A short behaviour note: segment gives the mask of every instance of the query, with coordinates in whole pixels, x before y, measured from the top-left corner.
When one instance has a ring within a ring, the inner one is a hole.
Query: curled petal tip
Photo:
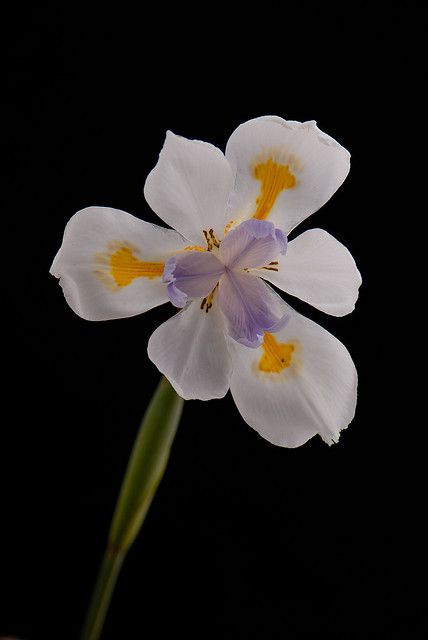
[[[286,234],[280,229],[279,228],[275,228],[275,236],[277,241],[280,248],[280,254],[285,255],[287,248],[287,242],[288,242]]]
[[[177,288],[173,282],[169,283],[167,288],[170,301],[173,305],[179,308],[183,308],[186,305],[188,298],[187,294]]]
[[[171,283],[175,281],[174,272],[176,268],[177,264],[176,258],[171,256],[165,264],[162,278],[162,282],[165,283]]]
[[[255,349],[261,346],[261,345],[263,341],[263,334],[258,335],[256,340],[252,341],[245,337],[237,337],[231,333],[231,337],[238,343],[250,348]]]

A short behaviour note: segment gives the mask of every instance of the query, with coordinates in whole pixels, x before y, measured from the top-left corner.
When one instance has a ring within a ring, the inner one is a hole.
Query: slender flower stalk
[[[184,402],[176,393],[167,380],[163,376],[145,413],[130,457],[111,525],[107,546],[81,636],[81,640],[97,640],[100,636],[113,592],[124,558],[135,539],[142,525],[167,465],[171,447],[180,419]]]

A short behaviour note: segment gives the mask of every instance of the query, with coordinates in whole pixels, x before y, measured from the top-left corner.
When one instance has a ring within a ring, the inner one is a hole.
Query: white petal
[[[228,218],[238,221],[255,215],[261,219],[268,219],[288,234],[298,224],[328,201],[344,180],[349,172],[350,160],[350,153],[333,139],[318,129],[314,121],[302,123],[284,120],[274,115],[251,120],[239,126],[232,135],[226,147],[226,156],[236,174],[234,190],[229,203]],[[265,166],[269,160],[286,172],[282,188],[277,173],[269,170],[266,175],[265,198],[262,193],[262,181],[254,176],[258,168]]]
[[[233,178],[230,166],[222,152],[210,144],[177,136],[169,131],[157,164],[146,179],[144,191],[147,202],[160,218],[177,230],[191,242],[205,246],[204,230],[213,229],[219,239],[223,237],[226,222],[225,213],[226,205],[232,188]]]
[[[236,404],[245,421],[265,438],[274,444],[287,447],[296,447],[303,444],[317,433],[329,444],[338,441],[340,431],[348,426],[355,414],[357,383],[357,373],[352,360],[344,345],[332,335],[315,323],[299,314],[286,304],[285,306],[291,317],[288,326],[272,336],[277,343],[273,351],[275,355],[289,359],[286,366],[280,371],[266,372],[267,355],[264,348],[250,349],[232,342],[234,368],[231,380],[231,391]]]
[[[214,296],[214,303],[208,313],[200,309],[199,301],[192,302],[183,310],[161,325],[151,336],[148,346],[148,355],[153,362],[168,379],[179,395],[186,399],[206,400],[224,397],[229,387],[232,364],[226,337],[224,319]]]
[[[50,273],[58,277],[68,303],[79,316],[88,320],[105,320],[136,315],[168,301],[167,287],[162,281],[162,273],[163,263],[188,244],[176,231],[159,227],[145,222],[125,212],[105,207],[88,207],[76,213],[70,220],[66,226],[62,245],[53,262]],[[119,251],[125,251],[130,260],[135,260],[142,266],[138,271],[129,271],[129,283],[118,285],[112,274],[126,274],[126,271],[112,271],[110,260]],[[153,277],[148,275],[153,267],[155,269]],[[136,277],[135,273],[146,273]],[[147,269],[143,269],[143,265],[147,265]]]
[[[303,233],[288,244],[286,256],[279,256],[278,272],[270,270],[258,270],[259,275],[269,281],[282,290],[305,301],[323,312],[336,316],[343,316],[353,311],[358,295],[358,290],[361,284],[361,277],[354,260],[347,248],[326,231],[319,229],[313,229]]]

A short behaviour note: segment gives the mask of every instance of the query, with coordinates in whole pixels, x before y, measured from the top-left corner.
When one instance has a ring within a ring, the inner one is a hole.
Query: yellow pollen
[[[284,165],[277,163],[270,157],[266,162],[257,164],[254,168],[254,177],[261,182],[260,194],[256,201],[256,210],[252,217],[262,220],[266,219],[274,205],[277,198],[281,191],[292,188],[296,185],[296,178],[290,170],[288,165]]]
[[[235,223],[235,221],[234,220],[230,220],[226,225],[224,229],[224,235],[226,235],[228,233]]]
[[[295,349],[295,345],[292,343],[278,343],[273,334],[265,333],[262,347],[264,352],[258,364],[258,367],[260,371],[272,373],[278,373],[290,366]]]
[[[186,246],[184,249],[184,251],[198,251],[200,252],[205,251],[207,250],[203,247],[198,245],[194,245],[190,246]]]

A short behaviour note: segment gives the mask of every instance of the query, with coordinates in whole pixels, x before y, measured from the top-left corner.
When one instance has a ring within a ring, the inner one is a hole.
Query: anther
[[[209,233],[211,237],[212,243],[218,248],[220,247],[220,243],[217,239],[212,228],[209,231]]]
[[[208,232],[205,230],[203,230],[204,235],[206,240],[207,246],[207,251],[209,251],[209,253],[212,249],[212,241],[209,237]]]

